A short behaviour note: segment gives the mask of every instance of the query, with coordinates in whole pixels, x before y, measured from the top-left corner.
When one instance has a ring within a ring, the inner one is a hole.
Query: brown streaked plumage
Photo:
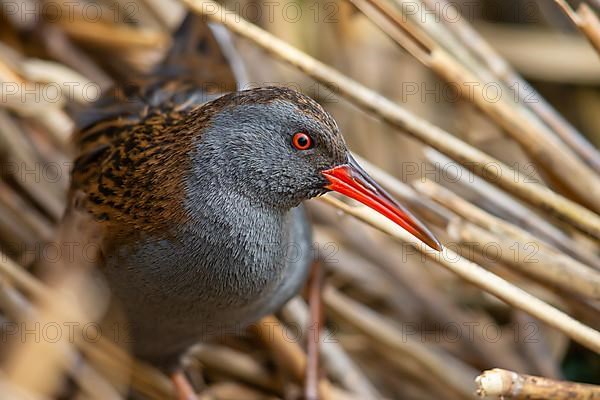
[[[338,131],[335,123],[316,102],[296,92],[280,87],[267,87],[250,91],[234,93],[223,96],[205,105],[192,104],[186,101],[185,106],[175,104],[170,101],[162,104],[140,107],[142,113],[135,116],[119,117],[101,121],[80,131],[75,138],[81,153],[75,162],[72,178],[72,191],[86,193],[86,197],[78,204],[91,212],[96,220],[104,224],[111,240],[120,240],[124,237],[131,237],[131,233],[153,233],[164,228],[165,223],[185,223],[186,217],[181,206],[184,192],[182,178],[183,173],[190,169],[188,154],[192,146],[192,140],[198,137],[211,122],[211,117],[228,108],[248,105],[267,104],[277,101],[283,101],[295,104],[301,112],[319,121],[333,132]],[[196,96],[193,92],[185,88],[185,95]]]
[[[90,211],[98,221],[104,222],[110,229],[112,236],[117,236],[119,231],[155,231],[166,221],[183,222],[182,210],[172,205],[180,203],[183,193],[181,177],[189,161],[186,155],[191,144],[192,134],[178,129],[178,125],[183,119],[179,112],[172,112],[167,116],[158,109],[134,123],[122,124],[119,120],[107,122],[83,132],[81,144],[82,153],[76,160],[72,178],[72,190],[87,193],[85,204],[79,204]],[[86,140],[93,136],[93,140]]]
[[[223,93],[237,90],[237,80],[233,68],[239,68],[240,61],[224,55],[233,51],[223,36],[218,42],[212,29],[197,16],[189,13],[174,36],[173,44],[163,61],[147,76],[132,75],[127,71],[120,71],[121,79],[125,84],[114,87],[106,93],[90,108],[72,110],[79,128],[74,140],[78,153],[73,169],[70,196],[75,207],[88,210],[107,232],[106,236],[118,241],[132,232],[151,232],[167,221],[176,223],[185,219],[181,209],[172,206],[183,193],[177,171],[185,171],[185,149],[189,147],[192,134],[172,136],[172,132],[190,110]],[[159,164],[166,166],[156,172],[153,168]],[[200,130],[202,121],[197,120],[197,126]]]

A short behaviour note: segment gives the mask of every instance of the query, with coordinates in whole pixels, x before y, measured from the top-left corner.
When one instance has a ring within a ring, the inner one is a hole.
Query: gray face
[[[252,200],[280,208],[292,208],[304,200],[325,193],[327,181],[320,172],[347,162],[347,150],[343,139],[332,117],[310,98],[294,92],[295,99],[279,98],[266,102],[255,102],[241,101],[220,109],[211,119],[209,125],[200,137],[196,162],[211,165],[210,170],[217,175],[220,182]],[[314,144],[306,150],[297,149],[293,143],[294,135],[300,132],[306,133]]]

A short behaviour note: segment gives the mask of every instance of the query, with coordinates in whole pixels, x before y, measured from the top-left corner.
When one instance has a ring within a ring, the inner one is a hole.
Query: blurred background
[[[383,1],[400,21],[415,29],[404,36],[408,51],[391,38],[382,21],[373,17],[372,2],[343,0],[226,1],[223,5],[306,53],[333,67],[406,109],[520,172],[514,179],[540,184],[597,212],[595,200],[585,198],[599,172],[595,147],[600,145],[600,60],[593,46],[556,1]],[[150,72],[172,45],[172,35],[186,12],[182,4],[174,0],[37,1],[0,0],[0,248],[2,249],[2,274],[0,276],[3,372],[0,375],[0,398],[122,398],[123,386],[131,383],[150,398],[168,398],[170,385],[156,372],[120,361],[119,379],[99,365],[97,350],[82,350],[80,340],[68,340],[65,322],[76,321],[79,329],[99,317],[107,294],[87,289],[90,282],[76,283],[71,295],[85,297],[85,301],[54,302],[54,293],[38,280],[39,271],[29,268],[36,259],[61,260],[61,249],[53,243],[65,204],[73,151],[74,115],[114,85],[125,85]],[[328,331],[323,345],[323,376],[334,387],[330,399],[476,399],[474,380],[484,369],[499,368],[545,377],[600,384],[600,356],[572,340],[564,333],[511,306],[439,266],[440,263],[319,201],[310,201],[309,208],[315,225],[315,250],[326,258],[327,286],[325,299]],[[352,151],[395,177],[393,193],[409,203],[441,239],[443,245],[596,329],[600,326],[599,241],[552,217],[549,213],[486,182],[447,157],[359,108],[332,90],[336,86],[317,81],[266,53],[250,40],[232,35],[240,87],[283,85],[302,91],[318,100],[336,119]],[[285,368],[292,360],[276,356],[255,331],[213,346],[200,346],[190,355],[189,367],[203,383],[206,399],[270,399],[299,397],[299,378]],[[279,315],[283,329],[304,327],[305,301],[298,298]],[[572,174],[570,187],[561,172],[570,157],[586,167],[593,179]],[[554,124],[543,117],[545,110],[568,121]],[[450,57],[430,58],[431,48],[442,48]],[[300,333],[284,343],[306,347]],[[456,65],[473,76],[443,73]],[[99,347],[87,331],[84,347]],[[588,1],[591,12],[599,12],[600,2]],[[486,61],[477,50],[493,49]],[[545,136],[554,138],[555,147],[546,145]],[[581,2],[570,1],[571,10],[578,10]],[[518,115],[531,132],[523,132]],[[498,114],[497,105],[504,105],[506,112]],[[544,97],[550,106],[540,110]]]

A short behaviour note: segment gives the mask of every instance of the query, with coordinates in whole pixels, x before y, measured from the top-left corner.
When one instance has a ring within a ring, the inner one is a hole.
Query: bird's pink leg
[[[322,293],[323,285],[323,272],[320,261],[316,260],[312,266],[308,284],[309,322],[309,327],[307,337],[307,359],[305,381],[305,400],[319,400],[319,369],[320,347],[320,337],[323,321]]]
[[[191,384],[182,369],[178,369],[171,375],[171,379],[174,385],[176,392],[177,400],[199,400]]]

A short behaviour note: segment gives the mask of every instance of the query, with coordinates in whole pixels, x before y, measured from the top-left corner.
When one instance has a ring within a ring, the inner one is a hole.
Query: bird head
[[[222,183],[255,202],[272,207],[289,209],[310,198],[334,191],[354,199],[379,212],[436,250],[442,249],[440,243],[423,224],[373,180],[359,165],[351,155],[335,121],[320,105],[309,97],[289,89],[278,87],[266,87],[231,93],[206,104],[197,112],[204,116],[209,116],[199,138],[197,157],[202,158],[203,172],[219,176]]]

